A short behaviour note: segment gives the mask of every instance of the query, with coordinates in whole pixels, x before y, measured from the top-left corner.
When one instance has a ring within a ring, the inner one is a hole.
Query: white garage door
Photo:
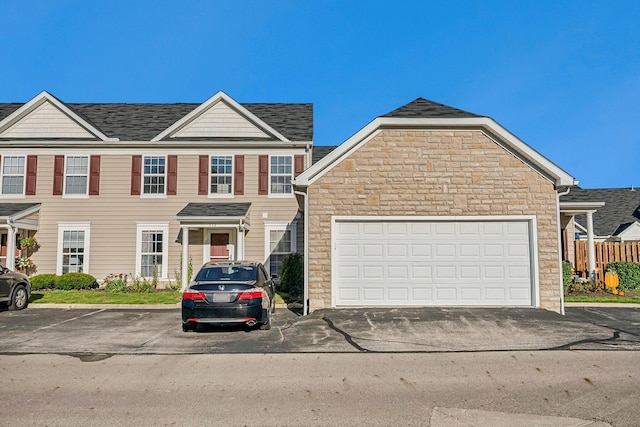
[[[369,306],[422,306],[435,305],[532,306],[532,247],[529,220],[471,221],[409,221],[388,219],[390,220],[335,220],[333,234],[332,290],[334,306],[358,305]]]

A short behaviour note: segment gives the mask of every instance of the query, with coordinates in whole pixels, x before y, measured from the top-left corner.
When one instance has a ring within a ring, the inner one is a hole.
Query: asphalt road
[[[370,354],[355,353],[158,355],[118,355],[88,363],[76,357],[52,355],[28,355],[0,356],[0,425],[7,426],[224,426],[480,426],[503,427],[533,426],[603,426],[591,422],[604,422],[614,426],[637,426],[640,418],[640,367],[637,353],[628,351],[560,351]]]
[[[640,350],[640,308],[568,308],[566,317],[544,310],[525,308],[472,309],[468,308],[361,309],[319,310],[303,318],[283,308],[276,312],[271,331],[236,328],[210,328],[197,332],[184,333],[180,329],[180,310],[120,309],[101,308],[87,309],[30,308],[18,312],[0,311],[0,354],[69,354],[81,357],[103,357],[116,354],[169,354],[359,352],[460,352],[554,350]]]

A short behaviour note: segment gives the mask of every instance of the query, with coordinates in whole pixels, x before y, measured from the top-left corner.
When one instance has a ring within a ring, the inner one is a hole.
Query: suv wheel
[[[28,296],[27,291],[24,285],[18,285],[14,290],[13,294],[9,303],[8,310],[21,310],[27,307],[28,303]]]

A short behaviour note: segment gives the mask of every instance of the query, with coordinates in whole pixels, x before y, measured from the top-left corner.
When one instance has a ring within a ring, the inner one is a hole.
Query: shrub
[[[565,260],[562,264],[562,270],[563,284],[565,291],[566,291],[571,284],[572,280],[572,266],[570,262],[566,261]]]
[[[157,278],[154,274],[154,278],[150,281],[143,277],[134,277],[130,286],[127,287],[125,292],[136,293],[150,293],[155,291],[157,286]]]
[[[69,272],[71,273],[66,273],[60,276],[56,277],[54,284],[55,289],[68,290],[90,289],[98,286],[95,277],[85,273],[73,272]]]
[[[304,260],[302,255],[298,253],[290,253],[285,256],[282,263],[280,281],[278,286],[278,290],[288,293],[292,299],[299,299],[303,296],[304,276]]]
[[[638,289],[640,286],[640,263],[626,262],[615,262],[607,264],[606,271],[613,271],[617,273],[619,277],[619,284],[618,289],[623,290],[629,290]]]
[[[127,275],[121,274],[110,274],[104,279],[103,284],[106,291],[111,292],[125,292],[127,285]]]
[[[55,285],[55,281],[58,276],[54,274],[41,274],[30,277],[30,281],[32,286],[32,290],[53,289]]]

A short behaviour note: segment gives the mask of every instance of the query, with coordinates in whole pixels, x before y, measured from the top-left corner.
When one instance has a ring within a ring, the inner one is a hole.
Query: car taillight
[[[184,291],[182,295],[182,299],[185,300],[206,300],[206,297],[204,293],[195,291]]]
[[[263,298],[263,289],[252,289],[250,290],[239,293],[238,298],[240,300],[259,299]]]

